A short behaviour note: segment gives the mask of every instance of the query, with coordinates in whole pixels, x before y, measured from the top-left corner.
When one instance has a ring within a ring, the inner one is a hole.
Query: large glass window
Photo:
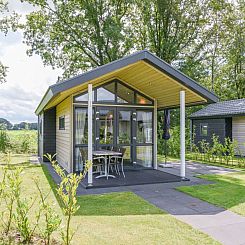
[[[117,80],[113,81],[105,84],[96,88],[97,87],[94,88],[93,93],[93,101],[96,103],[106,103],[110,104],[111,103],[116,104],[114,103],[123,104],[135,104],[144,106],[145,105],[153,105],[153,101],[142,95],[138,92],[131,88],[122,84],[122,83]],[[88,101],[88,94],[89,93],[85,92],[83,93],[78,95],[74,97],[74,102],[82,102],[87,103]]]
[[[87,108],[76,108],[75,113],[75,122],[76,126],[75,137],[75,144],[87,144],[88,142],[88,117]]]
[[[136,96],[136,103],[142,105],[152,105],[152,101],[151,101],[145,97],[137,93]]]
[[[125,86],[120,83],[117,83],[117,102],[120,103],[128,103],[133,104],[134,102],[134,98],[135,96],[134,91]]]
[[[152,126],[153,120],[152,122],[153,116],[151,111],[138,111],[137,114],[137,143],[152,143]]]
[[[137,146],[136,149],[137,147],[136,154],[137,160],[137,164],[138,164],[144,167],[152,167],[152,146]]]
[[[112,110],[102,109],[100,110],[99,111],[99,126],[98,124],[99,132],[99,143],[102,144],[113,144],[114,130],[114,111]]]
[[[83,171],[87,160],[88,160],[87,149],[87,147],[76,147],[75,150],[75,163],[76,161],[75,170],[76,172],[81,171]]]
[[[88,102],[88,93],[85,93],[77,96],[75,96],[74,101],[77,102]],[[94,90],[93,92],[93,102],[94,100]]]
[[[121,144],[130,144],[131,142],[131,111],[121,111],[121,109],[118,113],[119,120],[118,125],[118,143]]]
[[[115,102],[115,83],[113,82],[114,83],[110,83],[104,86],[97,89],[97,101],[108,102]]]

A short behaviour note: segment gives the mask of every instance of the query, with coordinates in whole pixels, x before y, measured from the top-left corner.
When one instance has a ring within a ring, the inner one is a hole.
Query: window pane
[[[201,124],[201,136],[207,136],[208,134],[208,125],[206,124]]]
[[[86,94],[77,95],[74,99],[75,102],[88,102],[88,93],[84,93]],[[94,90],[93,92],[93,102],[94,100]]]
[[[119,127],[118,143],[121,144],[130,144],[131,140],[131,111],[119,111],[119,123],[118,127]]]
[[[140,143],[152,143],[152,112],[148,111],[137,111],[137,142]]]
[[[65,118],[66,117],[63,116],[59,117],[59,130],[65,130]]]
[[[75,133],[75,144],[87,144],[88,140],[88,116],[87,109],[85,108],[76,108],[75,111],[75,124],[76,128]]]
[[[87,159],[87,147],[76,147],[75,150],[75,169],[76,173],[78,171],[83,171],[84,169],[85,164]]]
[[[126,149],[126,150],[123,157],[124,166],[127,167],[124,165],[131,165],[131,147],[129,146],[125,146],[121,147]]]
[[[100,144],[111,144],[113,143],[114,131],[114,112],[111,110],[99,110],[99,140]]]
[[[139,94],[136,94],[136,102],[137,104],[148,105],[152,105],[152,101],[149,100],[143,96]]]
[[[118,103],[128,103],[133,104],[134,102],[134,91],[126,87],[120,83],[118,83],[117,88],[117,99]]]
[[[97,89],[97,101],[111,102],[115,102],[115,83],[113,83],[115,82],[111,83]]]
[[[138,164],[144,167],[152,167],[152,146],[137,146],[137,153],[136,151],[137,157],[137,164]]]

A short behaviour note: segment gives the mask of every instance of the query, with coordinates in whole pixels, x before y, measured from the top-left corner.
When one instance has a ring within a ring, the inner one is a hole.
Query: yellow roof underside
[[[165,74],[144,61],[139,61],[135,63],[122,68],[95,79],[82,84],[67,90],[61,93],[57,96],[51,100],[45,108],[46,109],[50,108],[56,105],[72,94],[82,92],[87,90],[87,84],[92,82],[93,86],[97,86],[101,84],[109,81],[115,78],[117,78],[132,87],[151,98],[157,100],[157,108],[168,108],[175,107],[179,105],[179,93],[182,89],[186,91],[186,104],[188,105],[205,103],[207,100],[183,85],[173,79],[169,77]]]

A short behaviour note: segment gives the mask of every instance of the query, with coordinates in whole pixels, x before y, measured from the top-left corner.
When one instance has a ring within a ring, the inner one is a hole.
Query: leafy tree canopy
[[[215,92],[223,99],[238,98],[245,97],[244,67],[245,63],[244,59],[245,47],[244,35],[245,15],[244,0],[238,0],[234,2],[227,0],[155,0],[72,0],[22,0],[35,6],[37,10],[28,15],[26,23],[23,27],[25,41],[29,46],[28,55],[39,54],[46,65],[62,68],[64,72],[64,79],[87,70],[110,62],[133,52],[133,51],[146,48],[199,82]]]
[[[132,6],[131,1],[127,0],[99,0],[82,0],[64,1],[30,0],[25,0],[40,9],[28,15],[24,33],[26,43],[31,47],[28,51],[28,54],[38,53],[41,56],[45,64],[62,68],[65,72],[63,77],[68,77],[88,69],[105,64],[124,56],[132,51],[134,44],[134,36],[131,28],[130,17]]]

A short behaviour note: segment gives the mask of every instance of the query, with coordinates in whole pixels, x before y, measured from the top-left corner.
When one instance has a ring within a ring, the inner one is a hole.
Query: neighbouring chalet
[[[212,143],[212,138],[213,134],[217,135],[221,143],[224,143],[225,138],[228,137],[233,140],[237,140],[240,154],[245,155],[245,99],[238,99],[236,100],[232,100],[220,102],[208,105],[208,106],[194,113],[190,116],[191,122],[191,127],[192,135],[194,135],[194,143],[197,144],[202,140],[205,139],[207,142]]]
[[[119,147],[124,148],[124,163],[128,170],[132,169],[136,172],[142,169],[157,169],[157,110],[180,107],[181,143],[181,177],[185,178],[185,106],[218,102],[218,98],[212,93],[190,78],[148,51],[144,50],[99,67],[69,79],[50,86],[42,99],[35,112],[38,117],[39,126],[38,139],[38,151],[40,158],[44,160],[43,153],[57,153],[57,162],[69,172],[78,172],[83,170],[84,160],[83,151],[87,149],[89,160],[93,161],[93,152],[98,149]],[[88,184],[92,185],[94,180],[92,167],[88,174]]]

